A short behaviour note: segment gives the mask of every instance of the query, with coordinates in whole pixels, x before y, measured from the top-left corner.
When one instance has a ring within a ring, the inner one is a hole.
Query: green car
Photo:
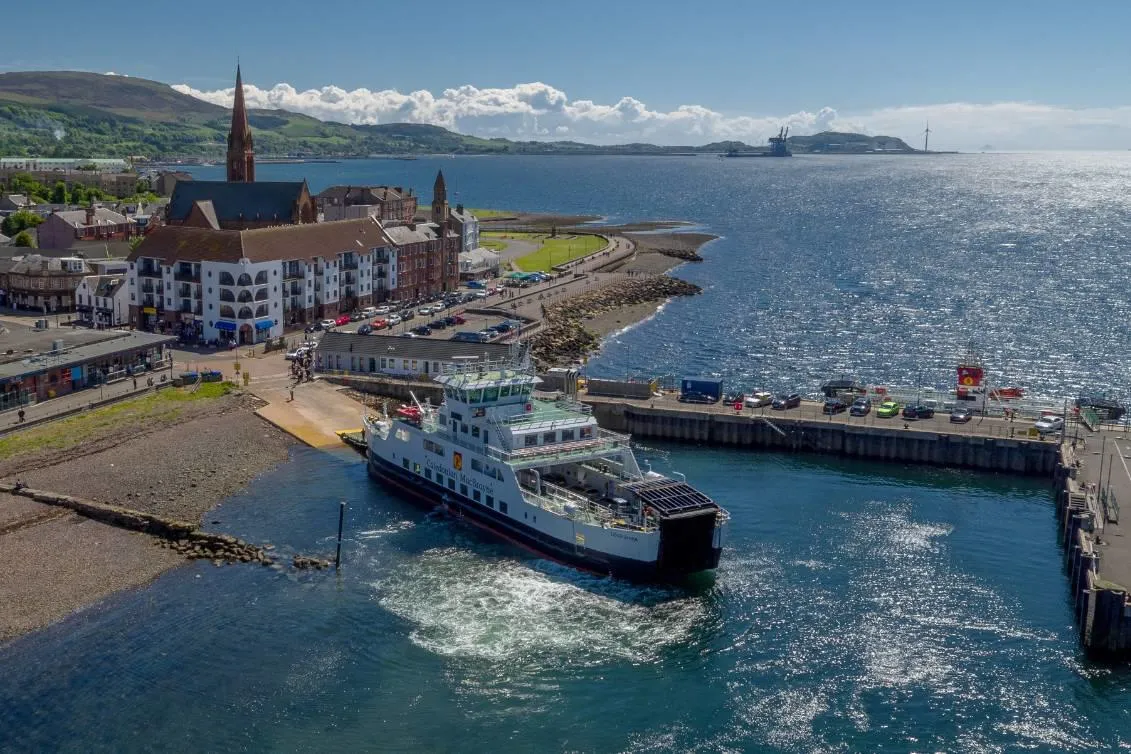
[[[900,410],[900,406],[896,401],[888,400],[882,403],[876,411],[876,415],[879,417],[888,418],[897,416]]]

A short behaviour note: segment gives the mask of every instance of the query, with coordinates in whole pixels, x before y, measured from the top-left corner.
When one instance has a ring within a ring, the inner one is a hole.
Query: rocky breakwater
[[[675,296],[695,295],[701,292],[701,287],[682,280],[661,275],[628,278],[570,299],[546,309],[544,327],[531,339],[532,354],[539,368],[575,362],[599,347],[599,335],[586,327],[585,323],[623,308],[661,302]]]
[[[275,560],[268,551],[270,547],[260,547],[243,541],[233,536],[202,531],[191,523],[144,512],[96,502],[68,495],[32,489],[21,484],[0,484],[0,491],[22,496],[44,504],[65,508],[85,517],[108,525],[149,535],[161,546],[171,549],[191,559],[209,559],[216,565],[227,563],[254,563],[267,566],[274,564]],[[297,568],[326,568],[329,561],[297,555],[292,564]]]

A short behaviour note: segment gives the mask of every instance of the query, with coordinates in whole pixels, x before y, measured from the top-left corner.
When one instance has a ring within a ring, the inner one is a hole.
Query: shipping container
[[[680,391],[680,400],[687,402],[696,402],[713,403],[719,401],[723,393],[723,379],[711,378],[694,378],[686,377],[681,380]]]
[[[589,378],[586,387],[587,393],[594,396],[627,398],[634,399],[646,399],[651,397],[656,389],[656,383],[652,381],[645,382],[639,381],[629,381]]]

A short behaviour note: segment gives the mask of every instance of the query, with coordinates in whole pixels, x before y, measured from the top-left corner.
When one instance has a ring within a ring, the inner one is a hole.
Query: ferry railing
[[[487,446],[486,451],[490,457],[512,464],[520,464],[524,462],[544,462],[548,460],[566,460],[573,457],[586,456],[596,452],[606,452],[630,446],[630,439],[628,435],[624,435],[606,430],[598,429],[595,438],[570,442],[531,446],[512,450],[504,450],[495,446]]]

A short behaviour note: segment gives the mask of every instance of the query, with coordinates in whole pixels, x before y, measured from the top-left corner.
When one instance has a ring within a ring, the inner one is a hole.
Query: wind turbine
[[[928,152],[929,134],[931,133],[931,129],[929,127],[929,121],[927,121],[926,126],[924,133],[924,152]]]

